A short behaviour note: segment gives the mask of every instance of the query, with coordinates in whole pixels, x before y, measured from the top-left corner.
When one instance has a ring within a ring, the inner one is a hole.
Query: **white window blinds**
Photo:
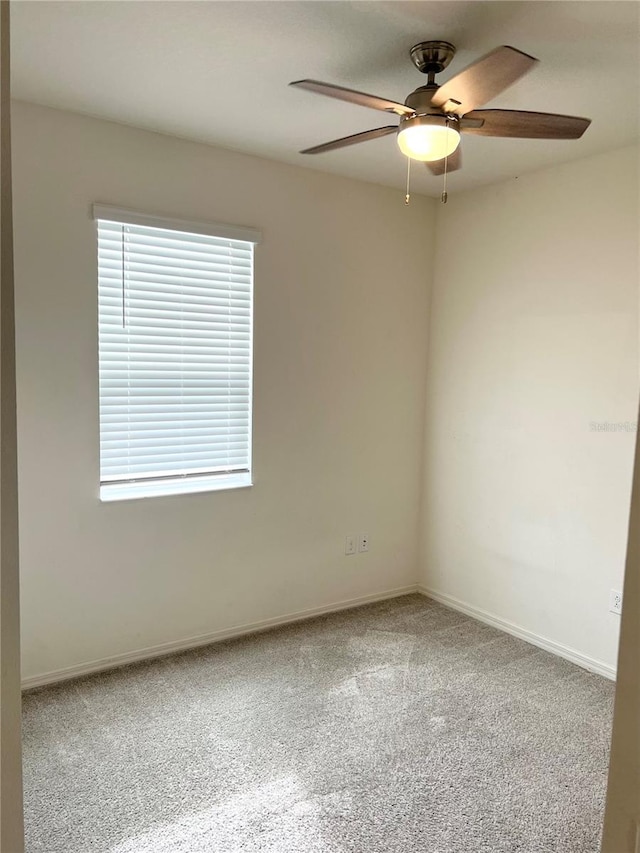
[[[219,225],[218,234],[202,232],[211,226],[171,222],[171,227],[159,227],[160,219],[125,213],[98,206],[93,211],[98,223],[100,447],[101,499],[112,499],[213,489],[250,484],[251,444],[252,324],[253,252],[258,233],[239,228],[240,239],[227,235],[235,229]]]

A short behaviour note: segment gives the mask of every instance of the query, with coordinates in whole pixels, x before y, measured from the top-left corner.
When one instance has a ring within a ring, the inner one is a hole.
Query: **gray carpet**
[[[253,636],[35,691],[24,697],[25,808],[28,853],[414,853],[597,853],[603,809],[614,687],[606,680],[415,594]]]

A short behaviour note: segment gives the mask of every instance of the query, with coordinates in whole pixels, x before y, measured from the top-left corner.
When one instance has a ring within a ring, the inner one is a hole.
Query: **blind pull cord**
[[[125,289],[125,249],[124,228],[124,224],[121,227],[121,270],[122,292],[122,324],[123,328],[126,328],[126,309],[125,296],[126,298]]]

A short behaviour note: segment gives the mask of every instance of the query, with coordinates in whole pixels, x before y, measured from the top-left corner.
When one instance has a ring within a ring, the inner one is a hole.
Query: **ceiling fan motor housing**
[[[436,83],[430,83],[426,85],[418,88],[411,93],[405,101],[405,105],[413,109],[415,113],[420,115],[435,114],[442,114],[442,109],[432,106],[432,99],[439,87]]]

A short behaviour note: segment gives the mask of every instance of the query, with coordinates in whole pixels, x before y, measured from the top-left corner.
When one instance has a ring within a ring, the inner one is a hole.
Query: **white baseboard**
[[[519,638],[547,651],[570,661],[583,668],[615,681],[616,677],[616,669],[612,666],[589,656],[585,655],[570,647],[536,634],[513,623],[496,616],[482,609],[466,603],[450,595],[419,585],[417,590],[422,594],[450,608],[461,612],[475,619]]]
[[[171,654],[250,634],[262,632],[276,627],[303,621],[314,617],[418,592],[417,584],[406,586],[345,600],[320,607],[308,609],[261,621],[212,632],[197,636],[161,644],[76,665],[33,676],[22,679],[22,690],[28,690],[145,660]]]
[[[27,690],[158,657],[164,656],[230,639],[264,631],[281,626],[303,621],[314,617],[418,592],[444,605],[568,660],[586,669],[613,680],[617,677],[615,667],[583,654],[572,648],[543,637],[447,594],[415,584],[350,599],[273,618],[128,652],[24,678],[22,682],[22,689]]]

